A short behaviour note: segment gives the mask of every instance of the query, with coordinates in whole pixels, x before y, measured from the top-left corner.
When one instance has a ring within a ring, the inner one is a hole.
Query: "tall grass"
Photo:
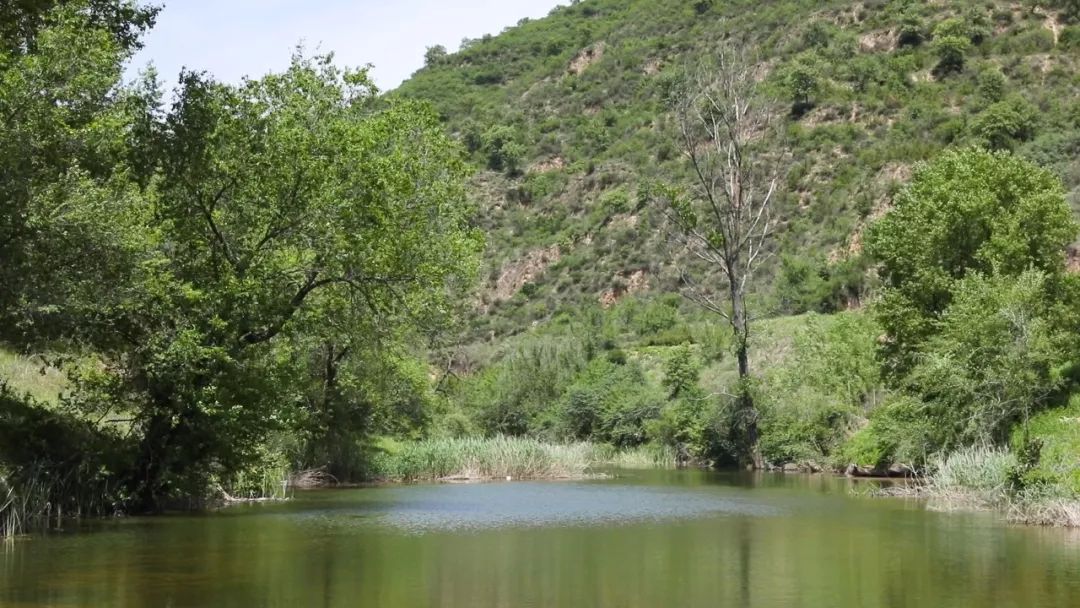
[[[986,506],[999,506],[1007,504],[1010,498],[1010,479],[1019,464],[1015,455],[1003,448],[984,446],[974,446],[955,451],[947,456],[936,458],[932,463],[933,472],[928,488],[928,495],[943,502],[982,504]]]
[[[1080,500],[1073,498],[1045,497],[1025,498],[1012,504],[1009,509],[1008,516],[1009,520],[1014,522],[1034,525],[1053,526],[1080,527]]]
[[[633,469],[675,468],[677,463],[675,450],[669,446],[657,443],[650,443],[631,448],[619,449],[609,446],[597,446],[598,456],[604,464],[618,468]]]
[[[19,483],[0,470],[0,538],[10,540],[34,530],[46,529],[52,526],[60,527],[65,516],[69,517],[78,517],[82,514],[80,509],[65,514],[62,507],[63,503],[53,497],[61,491],[60,484],[50,484],[42,473],[33,473]]]
[[[289,466],[283,462],[272,461],[248,467],[236,473],[228,484],[218,484],[220,492],[226,502],[241,502],[271,500],[282,500],[288,498],[288,491],[291,485],[292,472]]]
[[[449,479],[492,479],[509,477],[515,479],[550,479],[583,477],[591,467],[600,462],[595,447],[588,443],[548,444],[531,439],[504,437],[495,438],[431,439],[404,444],[376,457],[376,470],[379,477],[392,481],[425,481]]]

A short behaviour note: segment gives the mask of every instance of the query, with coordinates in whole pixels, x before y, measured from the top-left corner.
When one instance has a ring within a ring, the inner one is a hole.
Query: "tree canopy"
[[[934,331],[935,323],[952,301],[955,286],[970,273],[1014,277],[1033,269],[1056,277],[1064,272],[1064,248],[1076,237],[1077,225],[1065,200],[1061,182],[1050,172],[1012,155],[971,148],[948,151],[933,162],[920,168],[908,186],[896,198],[893,209],[867,232],[867,252],[880,262],[879,273],[885,287],[878,310],[889,340],[887,349],[902,367],[909,365],[913,347]]]

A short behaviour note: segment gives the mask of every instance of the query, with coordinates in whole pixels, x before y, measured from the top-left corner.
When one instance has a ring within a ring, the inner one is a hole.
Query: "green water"
[[[289,503],[242,506],[210,514],[109,521],[75,533],[55,534],[15,543],[0,556],[0,607],[85,606],[152,607],[210,606],[365,607],[429,606],[706,607],[1080,607],[1080,535],[1064,530],[1008,526],[989,514],[946,514],[927,511],[920,502],[852,497],[849,481],[838,478],[652,471],[622,473],[614,479],[579,482],[404,486],[302,493]]]

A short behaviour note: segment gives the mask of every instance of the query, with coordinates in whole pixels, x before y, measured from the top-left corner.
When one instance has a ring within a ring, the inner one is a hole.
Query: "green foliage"
[[[937,71],[941,74],[947,74],[953,72],[958,72],[963,69],[966,55],[971,46],[971,36],[963,19],[946,19],[934,27],[933,34],[932,48],[938,59]]]
[[[1080,452],[1080,398],[1073,396],[1067,407],[1047,410],[1033,417],[1024,424],[1016,427],[1012,433],[1011,444],[1014,453],[1021,455],[1022,464],[1026,464],[1019,481],[1023,486],[1051,488],[1068,496],[1080,496],[1080,465],[1077,461],[1077,456]]]
[[[511,348],[497,364],[487,368],[475,379],[463,388],[463,401],[476,410],[480,427],[489,435],[512,435],[539,434],[545,426],[553,424],[546,416],[587,363],[585,350],[580,342],[571,338],[536,337],[527,339]]]
[[[68,405],[79,414],[103,419],[117,411],[132,419],[130,438],[138,444],[127,470],[112,469],[134,509],[156,509],[175,498],[202,497],[219,482],[229,488],[239,474],[266,458],[265,443],[272,434],[291,431],[349,403],[375,402],[393,389],[352,384],[340,370],[345,354],[311,371],[313,345],[331,342],[337,353],[356,353],[369,343],[413,341],[417,329],[433,329],[446,320],[451,283],[468,277],[481,244],[470,226],[463,185],[467,167],[425,104],[382,101],[364,71],[340,71],[325,57],[296,57],[288,71],[229,87],[197,74],[182,73],[172,110],[163,111],[161,94],[151,75],[129,91],[118,84],[128,48],[90,12],[67,7],[49,13],[31,48],[3,51],[0,103],[6,116],[0,153],[13,219],[0,239],[11,252],[0,310],[8,336],[20,346],[47,343],[93,351],[102,364],[77,371]],[[145,16],[125,4],[114,16],[128,16],[137,31]],[[313,376],[326,387],[319,399],[309,399]]]
[[[885,350],[891,364],[897,371],[911,367],[917,345],[934,333],[937,320],[950,304],[957,283],[971,272],[1012,278],[1032,268],[1056,277],[1064,270],[1061,250],[1076,236],[1076,224],[1064,199],[1061,184],[1052,174],[1008,154],[968,149],[947,152],[933,163],[920,168],[908,187],[897,197],[894,209],[867,232],[867,251],[882,263],[879,272],[885,287],[875,311],[889,337]]]
[[[997,68],[985,68],[978,73],[977,87],[979,94],[986,102],[993,103],[1001,101],[1005,94],[1007,80],[1003,73]]]
[[[481,148],[486,156],[488,167],[496,171],[503,171],[511,175],[519,173],[525,150],[519,142],[517,134],[512,127],[504,125],[492,127],[483,133],[481,140]]]
[[[287,72],[233,86],[185,73],[169,109],[153,74],[122,87],[119,75],[157,11],[119,0],[39,1],[14,4],[0,24],[0,260],[0,334],[23,353],[45,348],[90,353],[95,365],[72,366],[63,413],[4,400],[0,468],[22,489],[42,470],[89,480],[85,497],[65,502],[77,486],[57,485],[56,504],[149,509],[223,487],[234,493],[267,492],[289,466],[322,467],[341,479],[369,476],[375,463],[392,479],[416,479],[470,470],[503,471],[492,459],[456,460],[463,445],[371,451],[371,436],[507,434],[663,448],[669,460],[727,463],[740,452],[741,430],[757,421],[768,460],[865,464],[923,463],[937,450],[1002,439],[1028,421],[1045,443],[1023,474],[1026,485],[1069,485],[1071,437],[1049,414],[1075,382],[1076,281],[1064,275],[1061,252],[1077,232],[1063,194],[1080,183],[1076,165],[1080,104],[1075,103],[1075,25],[1053,34],[1034,18],[1015,19],[1005,4],[881,2],[852,19],[844,3],[744,3],[585,0],[492,36],[466,41],[458,53],[429,48],[424,68],[395,92],[380,97],[364,73],[338,70],[326,58],[297,58]],[[660,217],[639,202],[662,197],[689,227],[703,224],[685,191],[655,185],[684,182],[688,169],[674,151],[675,126],[666,101],[682,65],[704,64],[718,40],[732,40],[760,58],[769,93],[786,92],[796,117],[817,106],[805,122],[785,124],[797,169],[784,181],[774,207],[784,233],[750,298],[756,307],[788,314],[840,311],[865,301],[869,259],[834,260],[891,199],[896,209],[866,234],[885,288],[873,313],[762,321],[763,373],[739,384],[726,328],[702,321],[675,296],[626,297],[604,312],[594,304],[615,278],[646,269],[655,292],[674,292],[679,280],[660,259]],[[522,253],[559,243],[562,258],[510,299],[469,311],[462,341],[483,355],[433,375],[422,347],[458,312],[480,248],[473,222],[486,230],[492,282]],[[1022,154],[1048,171],[1007,155],[956,149],[918,170],[912,184],[893,198],[905,168],[962,141]],[[505,463],[545,461],[534,446],[491,450]],[[726,394],[752,389],[761,417],[751,421]],[[122,439],[83,421],[118,417],[134,420]],[[470,159],[482,170],[471,193],[482,214],[464,204]],[[885,396],[873,354],[884,331],[881,355],[893,389]],[[980,66],[977,77],[924,78],[936,60],[938,77]],[[1032,70],[1031,53],[1043,53],[1047,70]],[[515,476],[551,468],[509,465]],[[74,460],[65,445],[93,446]],[[1072,0],[1054,4],[1069,20]],[[443,132],[460,138],[468,159]]]
[[[103,23],[96,18],[110,13],[111,2],[92,2],[85,12],[67,3],[50,11],[51,2],[20,3],[18,7],[7,7],[0,28],[5,31],[0,50],[0,167],[0,186],[0,258],[0,332],[18,340],[22,332],[57,334],[72,327],[67,323],[27,328],[35,319],[13,313],[12,308],[25,294],[32,293],[47,306],[64,297],[59,284],[71,274],[67,265],[76,264],[109,282],[121,278],[114,264],[128,237],[121,232],[126,218],[116,200],[127,196],[121,182],[130,158],[123,126],[133,124],[135,115],[147,108],[138,91],[116,90],[129,45],[137,44],[137,36],[152,20],[152,13],[139,12],[138,22]],[[112,217],[116,226],[102,226],[101,217]],[[73,209],[67,199],[79,199],[83,204]]]
[[[944,448],[980,443],[1003,442],[1012,427],[1046,405],[1065,381],[1060,366],[1069,362],[1076,343],[1070,328],[1060,326],[1062,318],[1052,307],[1052,288],[1046,275],[1035,271],[1027,271],[1016,277],[1004,276],[987,277],[977,273],[965,277],[954,289],[953,301],[938,323],[936,335],[925,345],[919,362],[909,379],[909,390],[917,390],[931,406],[931,413],[949,439]]]
[[[642,445],[646,440],[646,422],[657,417],[664,402],[664,395],[648,382],[639,364],[632,362],[621,364],[604,359],[595,359],[568,389],[563,400],[563,410],[560,415],[568,437],[613,445],[619,447],[632,447]]]
[[[700,373],[700,363],[696,360],[690,348],[683,346],[675,349],[665,362],[663,384],[669,390],[671,398],[678,398],[694,396],[697,390]]]
[[[875,404],[881,391],[880,368],[875,358],[876,340],[880,331],[872,317],[861,313],[842,313],[831,317],[807,316],[806,323],[793,337],[792,353],[778,365],[767,371],[759,389],[761,407],[762,451],[768,461],[774,463],[797,462],[815,462],[822,465],[835,459],[841,443],[855,426],[864,409]]]
[[[784,71],[782,78],[784,86],[788,96],[792,101],[792,108],[793,114],[800,114],[813,107],[815,98],[821,89],[821,79],[820,60],[814,53],[806,53],[796,58]]]
[[[992,150],[1011,150],[1019,143],[1031,139],[1035,133],[1038,116],[1038,110],[1025,100],[1018,98],[1013,98],[994,103],[981,112],[973,119],[970,129],[975,140],[985,147]]]
[[[1058,44],[1064,49],[1072,51],[1080,50],[1080,25],[1073,25],[1063,28],[1060,34]]]
[[[1080,22],[1080,0],[1049,0],[1046,4],[1061,11],[1060,16],[1062,21],[1066,23],[1075,23]]]
[[[425,66],[429,67],[437,65],[445,61],[448,55],[447,50],[443,45],[434,45],[426,49],[424,57]]]
[[[873,411],[867,425],[851,436],[840,451],[840,462],[851,463],[880,470],[894,463],[901,463],[911,466],[919,466],[927,462],[941,444],[941,434],[934,422],[925,412],[925,404],[913,398],[905,396],[895,396]]]
[[[927,33],[925,22],[918,10],[918,3],[911,2],[905,7],[899,16],[898,43],[902,46],[917,46],[925,40]]]
[[[807,312],[817,312],[830,313],[842,310],[847,306],[860,300],[866,288],[866,271],[867,260],[861,256],[832,263],[795,256],[782,256],[778,279],[774,289],[774,293],[779,311],[786,314],[801,314]]]
[[[50,525],[49,517],[57,518],[61,513],[93,515],[111,514],[127,500],[123,487],[114,482],[126,472],[132,446],[120,433],[102,430],[63,411],[44,407],[28,397],[17,395],[0,380],[0,537],[18,534],[34,527]]]
[[[62,0],[23,0],[4,7],[3,18],[0,22],[0,37],[5,52],[16,52],[37,47],[42,43],[42,37],[48,37],[52,29],[76,12],[81,13],[87,25],[93,24],[93,28],[108,35],[118,50],[128,53],[141,48],[143,36],[154,24],[161,7],[139,3],[132,0],[81,0],[75,3]]]
[[[426,99],[435,104],[448,129],[462,138],[482,172],[473,191],[484,210],[480,217],[491,243],[484,256],[492,269],[518,262],[532,248],[561,242],[564,256],[575,265],[572,273],[562,265],[533,277],[537,292],[554,314],[597,301],[615,274],[650,267],[652,289],[670,289],[676,280],[653,273],[666,250],[661,214],[636,206],[633,231],[620,222],[605,222],[611,213],[598,204],[612,188],[647,195],[650,184],[685,184],[687,168],[675,150],[676,126],[669,102],[674,84],[685,81],[686,68],[708,64],[718,41],[730,41],[760,63],[765,93],[798,103],[786,80],[790,66],[804,62],[817,73],[808,100],[817,109],[796,125],[788,123],[788,143],[799,168],[784,184],[774,208],[785,229],[777,232],[777,255],[763,262],[752,294],[767,300],[778,281],[783,255],[820,260],[849,243],[864,219],[891,197],[895,173],[960,143],[982,143],[972,127],[978,113],[997,101],[995,92],[980,93],[976,75],[992,67],[1040,113],[1031,133],[1016,143],[1018,151],[1069,121],[1070,100],[1076,97],[1070,77],[1071,56],[1061,45],[1038,51],[1023,50],[1028,34],[1051,35],[1040,19],[1014,18],[1011,8],[999,2],[989,6],[966,0],[946,5],[894,0],[856,11],[841,3],[813,5],[786,0],[750,10],[738,3],[714,3],[703,15],[683,0],[586,0],[579,5],[557,8],[546,18],[522,23],[486,40],[476,40],[443,63],[422,70],[388,96]],[[538,305],[502,300],[481,313],[468,311],[464,341],[518,334],[543,316]],[[493,175],[479,139],[492,125],[510,126],[523,149],[520,167],[545,166],[518,176]],[[938,79],[925,73],[938,62],[930,42],[930,29],[950,19],[940,31],[966,38],[972,46],[964,54],[973,74]],[[1038,161],[1060,175],[1069,190],[1079,183],[1068,147],[1047,147]],[[803,303],[793,309],[826,310],[838,301],[847,307],[860,299],[842,295],[838,292],[817,308]],[[1043,52],[1049,71],[1043,74],[1028,52]],[[491,72],[498,80],[477,84],[476,75]],[[706,285],[723,281],[715,272],[704,272]],[[678,261],[688,272],[696,266],[688,254]],[[843,285],[856,286],[854,264]],[[811,292],[821,287],[815,273],[810,273]],[[602,42],[603,54],[590,55]]]

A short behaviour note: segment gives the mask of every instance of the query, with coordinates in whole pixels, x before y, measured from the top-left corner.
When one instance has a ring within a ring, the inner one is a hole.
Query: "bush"
[[[1033,417],[1025,423],[1017,425],[1012,434],[1011,443],[1014,452],[1020,455],[1027,466],[1019,481],[1025,487],[1038,487],[1054,489],[1056,494],[1076,497],[1080,497],[1080,396],[1074,396],[1066,407],[1047,410]]]
[[[908,379],[909,389],[923,395],[943,437],[941,448],[952,449],[959,445],[1000,443],[1005,440],[1011,427],[1045,406],[1066,381],[1060,369],[1071,361],[1075,340],[1071,331],[1061,326],[1048,297],[1049,284],[1045,275],[1030,270],[1017,277],[986,277],[976,273],[961,281],[954,292],[954,301],[939,322],[938,334],[924,346],[920,362]]]
[[[977,142],[991,150],[1010,150],[1019,142],[1027,141],[1034,136],[1038,114],[1038,110],[1025,100],[1016,98],[994,103],[975,117],[971,124],[971,134]]]
[[[882,469],[897,463],[918,467],[925,464],[941,443],[940,435],[933,420],[928,416],[925,404],[916,399],[905,396],[895,396],[873,411],[868,424],[850,437],[840,451],[839,460],[842,464],[855,464],[866,467]]]
[[[608,443],[620,447],[632,447],[644,443],[647,439],[646,422],[658,416],[664,401],[663,394],[648,384],[640,366],[633,362],[621,366],[606,359],[595,359],[568,390],[564,399],[560,415],[566,436],[574,439]]]
[[[1072,25],[1063,29],[1060,34],[1058,42],[1063,50],[1080,50],[1080,26],[1076,25]]]
[[[42,406],[25,397],[14,394],[0,380],[0,537],[20,534],[31,528],[47,525],[61,516],[88,516],[108,514],[121,510],[127,498],[122,489],[130,460],[132,446],[117,434],[101,430],[90,423]]]
[[[939,62],[936,69],[939,74],[947,74],[953,72],[958,72],[963,69],[966,54],[971,46],[971,39],[965,23],[959,19],[948,19],[935,26],[933,33],[933,49],[938,58]]]
[[[766,372],[760,388],[762,451],[768,461],[774,463],[814,461],[822,464],[833,459],[864,409],[875,401],[880,390],[880,370],[875,357],[877,336],[881,332],[871,316],[859,313],[843,313],[830,317],[808,316],[806,326],[794,335],[791,355]]]
[[[509,174],[515,174],[519,171],[526,150],[519,141],[516,131],[511,127],[503,125],[493,127],[484,132],[481,138],[481,148],[487,156],[487,163],[489,168],[496,171],[504,171]]]
[[[999,69],[992,67],[982,69],[979,74],[977,80],[977,86],[979,94],[986,102],[992,103],[1001,101],[1004,95],[1007,82],[1005,76]]]
[[[493,364],[475,376],[466,380],[459,389],[458,398],[475,412],[478,426],[490,435],[510,435],[543,434],[555,423],[550,419],[551,410],[587,363],[585,348],[581,341],[570,337],[526,336]]]

